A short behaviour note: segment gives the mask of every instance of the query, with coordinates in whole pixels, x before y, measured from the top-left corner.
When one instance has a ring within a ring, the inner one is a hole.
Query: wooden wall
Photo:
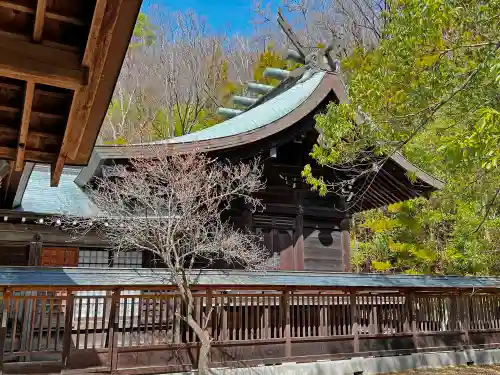
[[[0,266],[28,266],[28,257],[29,247],[28,245],[8,246],[2,246],[0,243]]]
[[[304,228],[304,270],[327,271],[334,271],[338,272],[343,271],[343,263],[340,231],[332,228]]]

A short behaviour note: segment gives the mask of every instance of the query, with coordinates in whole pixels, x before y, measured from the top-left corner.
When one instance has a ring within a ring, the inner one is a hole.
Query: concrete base
[[[358,357],[347,360],[329,361],[321,361],[309,363],[288,363],[272,366],[260,366],[249,368],[221,368],[211,369],[210,373],[214,375],[333,375],[370,375],[404,371],[419,368],[436,368],[448,366],[471,365],[485,365],[500,364],[500,349],[493,349],[489,350],[472,350],[426,353],[419,353],[389,357]],[[176,373],[180,375],[196,374],[196,370],[192,372]]]

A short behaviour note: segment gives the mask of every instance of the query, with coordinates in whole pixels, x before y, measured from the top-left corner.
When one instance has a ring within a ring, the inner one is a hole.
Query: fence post
[[[408,313],[410,314],[411,328],[411,339],[413,343],[414,350],[418,350],[418,338],[417,333],[418,335],[417,320],[417,311],[415,307],[415,293],[411,292],[410,292],[407,297],[408,301]]]
[[[9,289],[5,289],[3,292],[2,303],[2,316],[0,330],[0,375],[3,374],[3,369],[5,344],[7,332],[8,315],[10,304],[10,297],[11,293]],[[14,340],[14,338],[11,339]]]
[[[63,338],[62,363],[62,364],[65,369],[68,365],[68,361],[70,354],[71,350],[72,336],[72,330],[74,302],[74,294],[70,291],[68,291],[66,296],[65,317],[64,329]]]
[[[403,331],[406,332],[412,332],[412,324],[413,306],[411,295],[411,293],[406,293],[404,307],[404,314]]]
[[[453,293],[450,297],[450,315],[449,319],[450,319],[449,329],[456,332],[459,329],[458,324],[458,307],[457,309],[458,303],[458,295]]]
[[[292,355],[291,340],[291,329],[290,306],[290,298],[291,294],[289,289],[285,289],[282,293],[282,300],[280,305],[282,310],[282,317],[284,317],[284,323],[285,351],[285,357],[289,359]]]
[[[350,315],[351,329],[351,333],[353,336],[353,343],[354,353],[358,353],[360,351],[359,344],[359,332],[357,318],[357,307],[356,294],[356,290],[351,290],[350,293]]]
[[[212,288],[211,289],[210,287],[206,289],[206,303],[205,316],[206,322],[202,322],[202,324],[206,325],[206,329],[209,333],[212,340],[214,338],[213,325],[213,319],[214,313],[213,308],[212,297],[213,293]]]
[[[470,314],[469,310],[470,302],[470,297],[465,294],[466,293],[461,293],[461,302],[462,307],[460,310],[461,314],[462,328],[464,335],[465,341],[465,345],[469,346],[470,344],[469,330],[470,328]]]
[[[119,328],[119,317],[120,295],[121,289],[117,289],[113,291],[110,311],[108,325],[108,351],[110,363],[110,370],[112,374],[117,370],[118,364],[118,336],[117,332]]]

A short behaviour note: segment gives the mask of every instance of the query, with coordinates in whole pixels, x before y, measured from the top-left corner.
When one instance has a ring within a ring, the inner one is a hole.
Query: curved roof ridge
[[[314,73],[307,79],[300,82],[297,80],[287,87],[283,82],[269,93],[264,96],[268,99],[262,101],[256,105],[250,107],[238,115],[234,117],[212,126],[195,132],[184,135],[157,141],[128,144],[126,145],[112,145],[96,146],[96,148],[109,148],[147,146],[198,142],[238,135],[256,130],[278,120],[291,112],[309,98],[320,84],[327,73],[319,71]]]

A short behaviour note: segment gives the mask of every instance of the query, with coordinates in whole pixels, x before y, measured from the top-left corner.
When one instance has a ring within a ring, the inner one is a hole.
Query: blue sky
[[[253,28],[252,21],[254,17],[252,13],[253,4],[253,0],[144,0],[143,9],[147,12],[148,7],[152,4],[157,4],[166,9],[178,11],[192,10],[206,19],[207,23],[217,31],[221,31],[229,28],[232,32],[244,34],[252,32]],[[275,7],[279,0],[267,0]]]

